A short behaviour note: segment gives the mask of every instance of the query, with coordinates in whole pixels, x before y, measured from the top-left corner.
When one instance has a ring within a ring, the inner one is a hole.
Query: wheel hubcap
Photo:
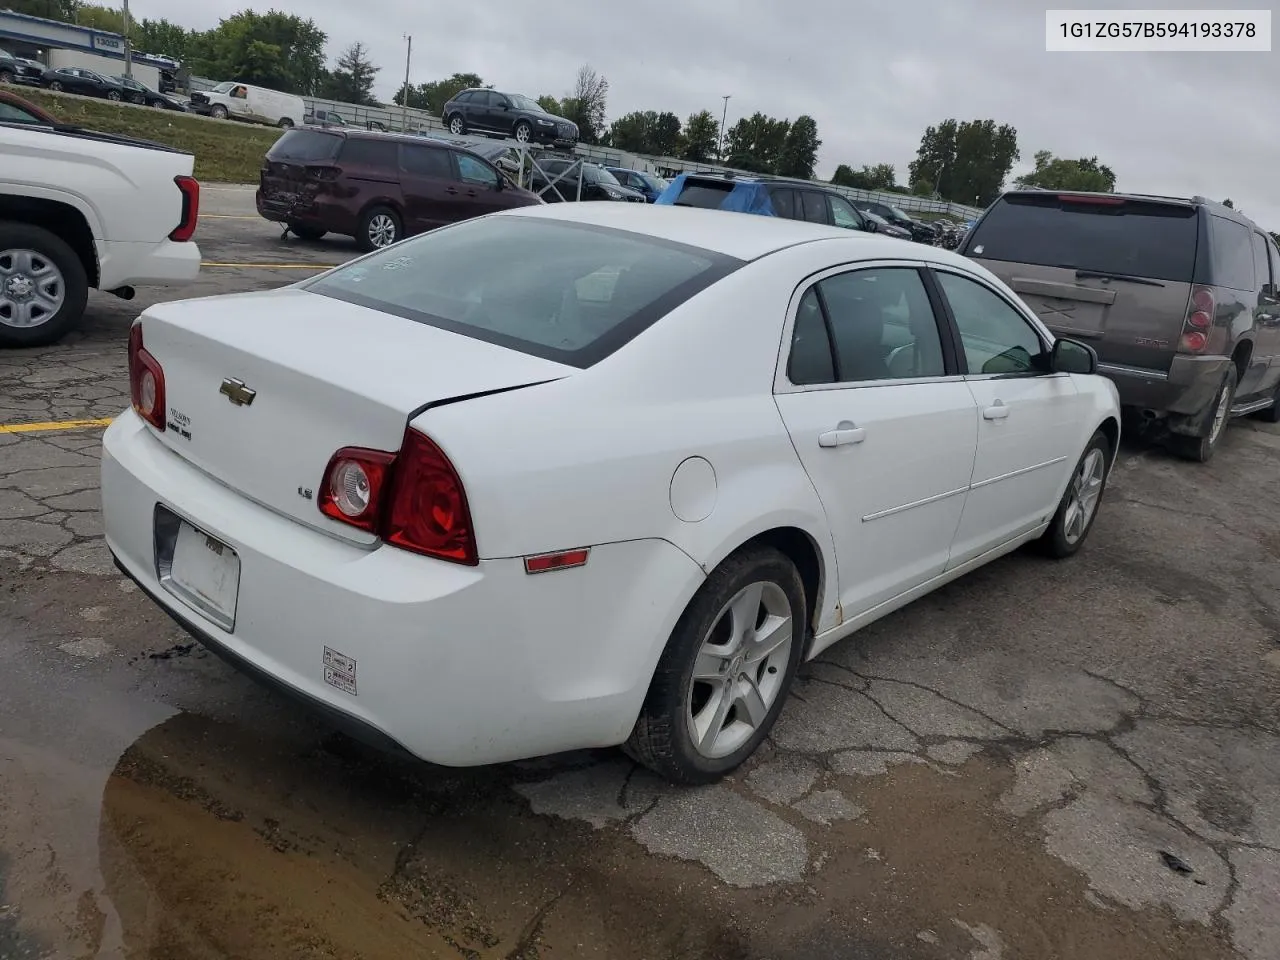
[[[1092,449],[1084,459],[1072,479],[1067,508],[1064,517],[1064,534],[1068,543],[1073,544],[1079,541],[1089,527],[1095,513],[1103,485],[1105,474],[1105,460],[1100,450]]]
[[[713,760],[729,755],[748,741],[763,723],[780,695],[792,649],[793,617],[787,594],[776,583],[761,581],[743,588],[727,603],[704,638],[694,663],[686,714],[691,739],[698,753]]]
[[[517,128],[516,133],[516,139],[520,142],[527,142],[529,138],[529,133],[528,128],[522,126]]]
[[[380,214],[371,219],[369,227],[369,237],[374,246],[379,247],[387,246],[395,241],[396,228],[393,220],[388,215]]]
[[[462,123],[457,117],[450,124],[451,133],[460,134],[462,129]]]
[[[29,328],[38,326],[50,320],[60,310],[65,298],[64,279],[59,269],[40,252],[24,249],[0,250],[0,324],[17,328]]]
[[[1229,416],[1231,399],[1230,392],[1224,384],[1215,412],[1210,437],[1210,443],[1216,443]]]

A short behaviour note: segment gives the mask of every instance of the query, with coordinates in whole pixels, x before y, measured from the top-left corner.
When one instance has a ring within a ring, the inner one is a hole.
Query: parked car
[[[449,140],[454,143],[485,159],[517,183],[521,182],[522,164],[526,169],[530,164],[523,160],[519,150],[499,141],[489,141],[473,142],[462,140]]]
[[[118,75],[112,78],[122,86],[126,93],[126,98],[131,102],[159,109],[165,109],[182,112],[186,112],[186,106],[180,101],[166,94],[153,90],[132,77]]]
[[[342,116],[335,111],[322,109],[317,109],[304,115],[304,124],[308,125],[329,126],[346,127],[351,125]]]
[[[0,83],[31,85],[40,85],[46,67],[42,64],[25,58],[18,57],[4,50],[0,50]]]
[[[605,168],[624,186],[628,187],[642,194],[647,202],[654,203],[657,198],[669,185],[668,181],[649,172],[617,167]]]
[[[494,211],[542,203],[537,196],[513,184],[486,160],[464,149],[422,137],[355,130],[302,128],[286,131],[265,155],[255,202],[260,216],[283,224],[298,237],[316,241],[329,232],[350,236],[366,251],[386,246],[407,236]]]
[[[906,231],[910,239],[925,243],[932,243],[936,235],[936,229],[930,224],[912,217],[900,208],[893,205],[875,201],[860,201],[856,204],[861,211],[874,214],[896,227]]]
[[[192,92],[188,110],[217,119],[234,119],[286,128],[304,124],[305,110],[304,101],[299,96],[235,81],[219,83],[210,92]]]
[[[84,68],[70,67],[46,70],[42,77],[41,85],[54,92],[64,91],[77,94],[119,101],[127,99],[127,92],[125,87],[115,80]]]
[[[866,210],[860,210],[864,217],[875,225],[877,232],[900,239],[913,240],[910,230],[890,222],[872,211]]]
[[[56,127],[61,125],[57,118],[40,107],[8,91],[0,90],[0,123],[12,123]]]
[[[444,105],[442,116],[446,128],[456,136],[472,132],[498,134],[523,142],[542,143],[571,147],[576,144],[579,134],[578,126],[568,119],[550,114],[534,100],[524,95],[474,88],[461,91]]]
[[[546,202],[573,201],[625,201],[642,203],[646,202],[643,194],[622,185],[610,172],[600,165],[583,160],[570,160],[553,158],[537,159],[530,173],[530,189],[542,197]]]
[[[880,229],[879,225],[860,212],[842,194],[818,186],[762,177],[733,177],[680,173],[654,202],[660,205],[687,206],[763,215],[830,225],[873,233]]]
[[[1117,383],[1125,407],[1149,420],[1161,420],[1175,453],[1203,462],[1211,458],[1231,417],[1253,413],[1271,422],[1280,421],[1280,256],[1268,234],[1238,211],[1201,198],[1177,199],[1129,194],[1077,194],[1035,190],[1006,192],[978,219],[959,249],[1005,279],[1055,332],[1087,338],[1100,355],[1100,369]]]
[[[194,158],[190,154],[151,142],[57,126],[0,122],[0,347],[28,347],[54,343],[81,321],[90,287],[132,300],[137,284],[183,284],[198,277],[201,252],[192,240],[197,224],[200,184],[192,177]]]
[[[771,731],[800,663],[900,606],[1030,541],[1057,558],[1078,552],[1095,519],[1119,439],[1117,394],[1085,344],[1055,337],[988,271],[953,253],[812,224],[621,204],[557,204],[510,211],[438,229],[281,290],[155,304],[130,331],[131,406],[103,436],[101,492],[106,544],[122,571],[193,636],[257,678],[297,697],[360,737],[448,766],[468,766],[615,744],[673,782],[709,782],[739,766]]]

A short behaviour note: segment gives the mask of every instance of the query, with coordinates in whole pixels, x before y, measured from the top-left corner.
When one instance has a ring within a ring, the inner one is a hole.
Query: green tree
[[[974,120],[961,123],[952,118],[927,128],[921,139],[916,158],[909,166],[911,187],[914,192],[921,180],[935,184],[938,193],[948,200],[985,207],[997,196],[1014,163],[1020,156],[1015,129],[1008,124],[997,126],[994,120]]]
[[[607,131],[605,123],[609,85],[608,80],[587,64],[579,68],[572,93],[561,102],[562,116],[574,122],[579,127],[579,139],[586,143],[598,143]]]
[[[819,148],[822,142],[819,138],[816,121],[810,115],[801,115],[789,126],[775,170],[779,175],[804,179],[812,178]]]
[[[472,73],[456,73],[448,77],[410,87],[408,106],[429,111],[439,116],[445,104],[463,90],[471,88],[491,88],[493,84],[485,84],[479,75]],[[404,91],[402,86],[392,100],[397,105],[404,105]]]
[[[1234,209],[1233,201],[1229,198],[1223,200],[1222,205],[1228,208]]]
[[[124,19],[123,10],[94,4],[81,4],[76,11],[74,22],[82,26],[113,33],[124,34]]]
[[[377,105],[378,101],[373,96],[373,86],[380,68],[373,65],[369,58],[367,48],[359,41],[346,48],[322,86],[322,95],[328,99],[361,105]]]
[[[760,173],[772,173],[776,171],[786,145],[791,124],[786,120],[778,120],[758,112],[748,117],[740,118],[726,134],[724,154],[728,165],[739,169]]]
[[[564,107],[562,101],[556,97],[544,94],[537,98],[537,102],[547,113],[558,116],[564,116]]]
[[[232,79],[293,93],[316,94],[321,79],[326,75],[324,52],[327,37],[312,20],[272,10],[264,15],[246,10],[222,20],[216,28],[193,36],[188,45],[188,66],[192,73],[220,80]]]
[[[831,182],[835,184],[871,191],[881,191],[894,190],[896,186],[896,171],[892,164],[882,163],[871,166],[864,165],[860,170],[854,170],[848,165],[842,164],[837,167]]]
[[[1039,151],[1034,155],[1035,166],[1033,171],[1017,179],[1018,186],[1089,192],[1114,192],[1116,179],[1114,172],[1108,166],[1099,163],[1096,157],[1073,160],[1055,157],[1050,151]]]
[[[75,15],[81,4],[76,0],[5,0],[5,7],[13,12],[71,23],[75,21]]]
[[[144,20],[133,23],[130,34],[135,48],[143,52],[172,57],[179,60],[186,59],[194,31],[189,31],[166,20]]]
[[[658,113],[651,132],[651,151],[653,155],[676,157],[681,150],[683,138],[681,124],[678,116],[668,110]]]
[[[634,111],[614,121],[610,126],[608,136],[609,145],[621,150],[642,154],[660,156],[675,156],[681,145],[681,127],[679,119],[673,113],[652,111]]]
[[[713,114],[706,110],[690,115],[685,124],[683,134],[683,150],[682,157],[687,161],[698,163],[709,163],[715,154],[719,132],[718,124]]]

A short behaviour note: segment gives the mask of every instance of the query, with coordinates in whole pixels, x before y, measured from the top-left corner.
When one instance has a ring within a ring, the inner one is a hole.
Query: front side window
[[[834,226],[850,229],[861,229],[863,225],[862,220],[848,201],[836,196],[828,195]]]
[[[1047,367],[1047,352],[1042,341],[1027,319],[996,293],[976,281],[948,272],[940,272],[935,275],[951,309],[961,340],[970,374],[1026,374],[1043,372]]]
[[[459,152],[456,156],[460,176],[463,181],[489,186],[496,186],[498,182],[498,176],[494,170],[481,160],[473,156]]]

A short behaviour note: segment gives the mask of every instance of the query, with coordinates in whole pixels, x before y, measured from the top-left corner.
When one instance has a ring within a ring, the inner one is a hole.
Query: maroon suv
[[[330,232],[353,237],[363,250],[371,250],[436,227],[499,210],[544,202],[537,195],[514,185],[492,164],[461,146],[418,136],[331,129],[292,129],[285,132],[264,157],[256,199],[258,212],[266,219],[284,224],[302,239],[318,239]]]

